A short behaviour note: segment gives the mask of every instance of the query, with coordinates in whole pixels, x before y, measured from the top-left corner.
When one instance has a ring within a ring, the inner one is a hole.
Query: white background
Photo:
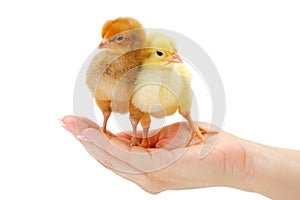
[[[0,88],[1,94],[0,115],[1,119],[0,158],[0,199],[113,199],[117,198],[130,199],[218,199],[226,197],[233,199],[266,199],[259,195],[228,188],[210,188],[181,191],[168,191],[154,196],[147,193],[134,184],[114,174],[97,163],[71,135],[60,127],[58,120],[67,114],[72,114],[73,89],[76,76],[83,62],[93,49],[99,44],[101,27],[106,20],[122,16],[131,16],[140,20],[146,27],[163,28],[180,32],[198,43],[209,55],[217,67],[225,87],[226,99],[226,120],[223,129],[240,137],[264,144],[300,150],[299,132],[298,128],[300,107],[299,85],[300,49],[300,7],[296,1],[208,1],[195,4],[184,1],[88,1],[11,1],[0,2]]]

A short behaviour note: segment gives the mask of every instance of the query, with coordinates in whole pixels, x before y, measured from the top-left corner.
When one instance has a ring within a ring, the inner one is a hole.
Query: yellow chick
[[[192,99],[192,91],[190,86],[191,78],[192,78],[191,73],[188,69],[182,62],[177,52],[176,45],[173,39],[161,33],[156,33],[149,36],[147,46],[151,48],[144,48],[148,55],[146,55],[135,82],[135,88],[131,97],[129,105],[130,118],[133,129],[132,145],[138,145],[138,142],[136,138],[136,128],[138,123],[141,123],[143,130],[143,137],[141,146],[146,147],[151,147],[147,139],[151,121],[151,116],[159,118],[174,114],[178,110],[181,115],[186,118],[192,129],[191,133],[186,143],[188,146],[195,134],[204,142],[205,140],[198,127],[192,120],[190,114]]]

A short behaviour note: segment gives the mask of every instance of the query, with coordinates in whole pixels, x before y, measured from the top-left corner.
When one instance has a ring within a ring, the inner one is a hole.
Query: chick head
[[[180,63],[182,62],[178,54],[177,53],[177,49],[175,41],[170,37],[162,33],[153,33],[148,36],[147,39],[147,48],[146,53],[147,51],[146,59],[144,60],[144,64],[148,64],[152,63],[159,64]]]
[[[148,36],[147,37],[147,47],[154,48],[158,48],[165,49],[169,51],[177,52],[177,49],[176,44],[173,38],[162,33],[156,32],[157,33],[153,33]]]
[[[146,39],[146,35],[144,30],[142,24],[135,19],[128,17],[119,17],[118,19],[112,20],[107,21],[103,26],[102,31],[102,37],[103,39],[99,46],[99,48],[110,48],[124,53],[135,49],[141,48],[145,45]]]
[[[181,63],[182,61],[177,53],[166,49],[158,48],[145,48],[144,51],[144,57],[143,64],[155,64],[164,65],[172,63]]]

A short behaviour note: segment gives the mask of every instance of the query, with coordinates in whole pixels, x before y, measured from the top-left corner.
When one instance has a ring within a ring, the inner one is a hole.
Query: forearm
[[[245,190],[256,192],[264,195],[270,198],[275,199],[287,199],[291,200],[300,198],[300,152],[296,151],[266,146],[243,140],[240,139],[239,141],[245,152],[246,157],[245,162],[244,178],[239,180],[236,184],[235,187]]]

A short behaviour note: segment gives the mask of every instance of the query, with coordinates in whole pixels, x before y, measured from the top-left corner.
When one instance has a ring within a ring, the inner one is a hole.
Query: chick
[[[122,56],[126,53],[136,49],[139,49],[145,45],[146,39],[146,35],[144,30],[142,24],[135,19],[127,17],[121,17],[114,20],[109,20],[103,25],[102,32],[102,37],[103,39],[98,48],[101,50],[92,60],[88,68],[86,76],[86,83],[91,91],[99,108],[100,108],[104,116],[103,125],[103,131],[106,132],[106,125],[112,111],[112,97],[115,85],[118,83],[118,79],[131,68],[140,64],[140,62],[135,58],[139,57],[139,51],[132,51],[136,54],[129,56]],[[124,113],[128,112],[128,92],[130,91],[134,82],[133,74],[132,77],[123,80],[124,83],[118,86],[124,86],[119,88],[121,92],[116,101],[113,102],[116,103],[114,111],[117,112]]]
[[[137,145],[136,134],[136,128],[138,123],[140,122],[143,128],[143,137],[141,146],[146,147],[151,147],[147,139],[151,121],[151,116],[159,118],[174,114],[178,110],[181,115],[186,118],[191,127],[191,133],[185,145],[189,145],[195,133],[204,143],[205,139],[196,125],[192,120],[190,114],[192,99],[192,91],[190,87],[191,77],[192,79],[191,73],[183,63],[178,55],[175,43],[173,39],[160,33],[156,33],[148,37],[148,42],[147,46],[151,48],[144,48],[148,55],[143,62],[135,82],[135,88],[131,97],[129,106],[130,118],[133,129],[132,145]]]

